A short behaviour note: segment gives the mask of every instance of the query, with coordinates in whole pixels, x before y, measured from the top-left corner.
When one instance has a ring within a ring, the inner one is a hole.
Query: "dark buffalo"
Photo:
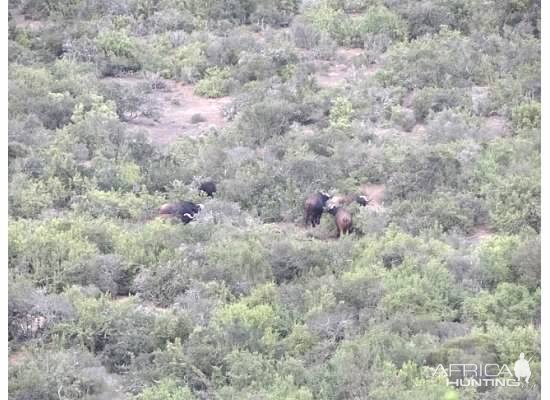
[[[159,213],[161,217],[175,217],[179,218],[182,222],[186,224],[193,220],[195,215],[201,211],[205,207],[201,204],[196,204],[192,202],[186,201],[181,201],[183,202],[167,203],[163,205],[159,208]]]
[[[338,230],[338,237],[343,234],[347,234],[351,233],[352,229],[352,216],[348,211],[343,208],[339,207],[331,207],[326,211],[335,217],[335,223]]]
[[[206,193],[207,196],[213,198],[213,194],[217,192],[216,184],[212,181],[205,181],[207,182],[202,182],[199,187],[199,193]]]
[[[309,196],[306,200],[304,205],[305,215],[305,225],[314,227],[319,224],[326,202],[329,200],[330,196],[322,192],[318,192]]]
[[[367,206],[369,202],[369,199],[364,195],[359,195],[355,197],[355,201],[361,206]]]

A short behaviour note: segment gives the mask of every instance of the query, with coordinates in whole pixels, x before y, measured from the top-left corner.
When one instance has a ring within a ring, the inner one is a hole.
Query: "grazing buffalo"
[[[213,194],[217,192],[216,184],[212,181],[205,181],[200,184],[199,189],[199,193],[206,193],[207,196],[213,198]]]
[[[328,200],[326,204],[326,208],[329,209],[333,207],[343,207],[350,204],[351,203],[353,199],[349,196],[339,195],[334,195]]]
[[[355,197],[355,201],[361,206],[367,206],[369,202],[369,199],[364,195],[359,195]]]
[[[343,208],[334,206],[327,209],[327,212],[331,214],[335,217],[335,223],[337,227],[338,231],[338,238],[342,234],[347,234],[351,233],[352,229],[352,217],[350,213]]]
[[[333,207],[343,207],[349,205],[354,202],[358,203],[361,206],[366,206],[369,202],[368,196],[360,195],[349,195],[345,196],[341,195],[335,195],[330,198],[327,202],[326,207],[327,209]]]
[[[192,202],[186,201],[182,201],[184,202],[167,203],[163,205],[159,208],[159,213],[161,217],[175,217],[179,218],[182,222],[186,224],[194,219],[194,215],[200,212],[204,207],[202,204],[196,204]]]
[[[304,204],[305,216],[305,225],[314,227],[319,224],[325,206],[327,201],[329,200],[330,196],[326,194],[321,192],[317,192],[309,196],[306,200]]]

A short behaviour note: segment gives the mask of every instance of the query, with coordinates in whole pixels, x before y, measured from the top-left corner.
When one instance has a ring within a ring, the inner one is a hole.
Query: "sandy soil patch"
[[[315,76],[320,87],[325,88],[337,88],[352,84],[354,81],[363,77],[369,77],[374,75],[380,67],[379,65],[373,65],[357,67],[352,63],[354,59],[362,54],[364,50],[357,48],[338,48],[336,52],[334,61],[318,63],[319,70]]]
[[[491,116],[484,118],[480,128],[487,133],[485,134],[489,137],[500,137],[509,135],[511,132],[511,127],[509,121],[505,117],[499,116]]]
[[[223,127],[227,122],[223,115],[223,108],[232,101],[232,97],[225,97],[212,99],[200,97],[195,94],[193,85],[187,85],[171,80],[161,80],[163,88],[154,90],[149,95],[159,105],[160,117],[155,120],[141,116],[129,121],[129,125],[145,129],[154,143],[161,144],[171,144],[178,138],[186,135],[197,135],[211,127],[218,128]],[[119,78],[106,78],[123,85],[136,85],[145,81],[141,78],[132,76]],[[199,122],[192,122],[193,116],[200,116]]]
[[[34,31],[38,31],[42,29],[46,26],[47,21],[41,20],[37,20],[27,19],[24,15],[20,14],[13,15],[13,19],[17,28],[27,30]]]
[[[366,195],[369,200],[369,203],[367,207],[374,209],[379,210],[383,209],[384,204],[385,190],[385,184],[366,184],[361,187],[360,190],[363,195]]]
[[[485,225],[482,225],[475,228],[474,233],[467,237],[468,242],[478,243],[487,239],[491,238],[492,234],[492,232],[489,227]]]
[[[14,366],[23,363],[29,356],[30,355],[28,351],[24,349],[20,349],[22,350],[17,350],[10,353],[8,357],[8,365],[10,366]]]

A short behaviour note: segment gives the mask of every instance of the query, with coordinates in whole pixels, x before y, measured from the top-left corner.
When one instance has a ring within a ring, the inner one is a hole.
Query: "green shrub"
[[[21,341],[39,338],[43,340],[48,337],[49,332],[57,323],[74,318],[74,310],[66,298],[61,295],[48,295],[37,289],[33,286],[31,282],[21,277],[17,277],[17,279],[12,279],[11,273],[8,288],[8,338],[11,344],[17,343]]]
[[[271,270],[267,260],[265,247],[258,239],[251,235],[240,238],[233,238],[232,240],[222,239],[209,244],[206,249],[206,256],[207,266],[202,266],[200,274],[203,280],[209,281],[216,280],[220,280],[225,281],[228,286],[236,292],[248,292],[252,287],[270,280],[271,276]]]
[[[483,202],[471,195],[463,194],[458,194],[451,192],[437,192],[432,194],[429,198],[417,198],[413,200],[398,201],[392,202],[392,210],[390,214],[390,221],[394,222],[407,232],[418,234],[423,231],[427,231],[431,229],[440,229],[444,232],[461,232],[467,234],[472,232],[475,227],[487,222],[487,210]]]
[[[112,56],[132,58],[136,58],[138,50],[135,42],[129,37],[127,32],[123,31],[107,31],[98,35],[97,39],[97,43],[99,47],[103,52],[105,56]]]
[[[307,49],[311,49],[318,45],[321,37],[320,33],[316,27],[306,21],[304,21],[299,18],[295,18],[293,22],[291,27],[292,35],[295,45],[300,48]]]
[[[217,310],[211,323],[211,328],[218,335],[220,335],[226,348],[232,348],[245,349],[252,352],[267,352],[271,350],[279,338],[284,328],[283,321],[276,304],[266,304],[263,302],[256,302],[254,298],[257,293],[264,288],[260,287],[248,297],[238,302],[226,305]]]
[[[425,195],[441,187],[452,188],[457,187],[461,182],[462,177],[461,172],[462,164],[458,158],[460,147],[452,147],[444,145],[429,145],[427,146],[418,146],[412,151],[409,147],[404,153],[400,150],[393,148],[386,153],[386,157],[390,157],[390,171],[387,180],[388,184],[386,198],[393,199],[398,198],[402,199],[416,197],[420,194]],[[475,159],[476,153],[471,156]]]
[[[388,53],[388,58],[383,70],[379,76],[383,82],[390,85],[403,86],[409,90],[417,88],[432,87],[450,88],[454,87],[463,88],[484,82],[484,69],[488,67],[487,62],[475,48],[471,38],[462,35],[455,31],[445,30],[437,35],[422,37],[408,44],[400,43],[390,49]]]
[[[160,111],[157,104],[149,95],[151,90],[146,83],[134,86],[124,85],[114,82],[105,83],[103,92],[107,100],[113,100],[116,105],[116,112],[120,119],[124,121],[129,121],[141,116],[157,120],[160,115]]]
[[[391,112],[391,120],[393,123],[407,132],[411,132],[416,124],[416,120],[413,112],[407,109],[403,108],[399,106],[393,106]]]
[[[409,35],[413,39],[429,34],[433,34],[438,33],[444,25],[465,34],[469,33],[471,14],[471,4],[463,0],[453,0],[449,1],[443,0],[426,0],[413,5],[407,2],[396,2],[396,11],[407,24]]]
[[[145,389],[143,392],[135,397],[136,400],[192,400],[195,398],[192,394],[188,387],[184,387],[177,385],[171,378],[165,378],[153,386]]]
[[[282,135],[286,132],[295,116],[295,109],[292,104],[284,100],[275,99],[273,100],[266,100],[255,103],[243,110],[237,123],[241,135],[245,138],[247,143],[257,144],[261,144],[273,137]]]
[[[481,270],[481,278],[484,286],[490,288],[495,288],[498,284],[506,282],[515,282],[518,277],[514,263],[513,254],[515,249],[521,245],[521,241],[518,236],[496,236],[488,240],[481,245],[479,249],[479,254]]]
[[[340,29],[339,24],[345,16],[343,12],[330,6],[327,2],[323,2],[317,7],[312,7],[305,10],[304,15],[318,30],[334,34]]]
[[[31,218],[39,216],[41,212],[50,208],[63,205],[66,194],[66,189],[58,179],[54,177],[46,180],[35,180],[23,175],[16,175],[10,183],[10,194],[9,198],[10,206],[10,214],[15,217]]]
[[[197,40],[176,49],[173,56],[169,60],[167,64],[170,69],[170,76],[175,79],[190,83],[193,83],[199,80],[204,74],[207,68],[208,62],[205,52],[205,45]]]
[[[27,221],[23,220],[11,222],[9,226],[9,233],[10,267],[24,274],[28,273],[35,284],[54,291],[62,289],[66,281],[65,276],[68,268],[74,264],[98,253],[97,247],[86,238],[83,227],[85,220],[81,219],[72,222],[62,219],[55,218],[42,222]]]
[[[198,82],[195,88],[195,94],[202,96],[212,98],[222,97],[228,94],[228,79],[231,77],[229,68],[223,68],[213,67],[206,70],[204,78]]]
[[[539,200],[541,191],[540,184],[540,177],[537,171],[530,171],[531,175],[515,175],[511,176],[506,179],[497,179],[482,188],[482,193],[486,195],[489,211],[491,224],[497,229],[504,232],[516,233],[521,231],[524,227],[528,227],[532,229],[536,232],[540,232],[541,222],[541,212]]]
[[[118,256],[110,254],[105,255],[99,255],[89,259],[80,262],[68,268],[66,274],[66,278],[69,283],[75,284],[81,286],[95,286],[104,293],[109,293],[114,297],[120,295],[127,295],[129,292],[129,286],[133,273],[132,268]]]
[[[407,32],[405,22],[396,14],[384,6],[379,6],[369,7],[364,14],[357,18],[357,20],[353,21],[357,26],[358,33],[362,36],[363,40],[372,40],[373,37],[384,36],[389,39],[388,46],[394,41],[400,41],[406,38]],[[381,50],[385,51],[387,47]]]
[[[122,232],[114,238],[114,248],[115,253],[121,255],[126,260],[133,263],[145,265],[151,265],[167,259],[174,255],[175,249],[183,242],[182,231],[187,231],[189,227],[176,224],[158,218],[141,225],[128,226],[128,229]]]
[[[261,25],[265,24],[269,24],[275,27],[283,26],[287,26],[292,19],[293,15],[297,12],[300,4],[299,0],[287,0],[283,1],[273,0],[260,0],[253,3],[254,9],[250,16],[251,22],[256,22]]]
[[[346,98],[342,97],[337,97],[334,102],[332,107],[331,107],[329,119],[332,127],[342,129],[348,128],[351,126],[351,122],[353,113],[353,107],[351,101]]]
[[[456,112],[455,110],[443,110],[445,111],[432,115],[427,122],[426,131],[430,141],[436,143],[443,143],[474,138],[482,135],[483,133],[476,125],[476,121],[467,115],[463,113]]]
[[[95,168],[95,173],[94,173],[99,189],[106,191],[128,191],[139,187],[143,180],[141,173],[141,168],[135,163],[130,161],[114,163],[101,157],[98,157],[93,160],[93,165]]]
[[[512,110],[512,122],[516,131],[519,131],[523,129],[541,129],[541,104],[538,102],[530,102],[532,103],[523,104],[517,107]]]
[[[540,296],[540,292],[531,294],[527,288],[510,283],[501,283],[497,287],[494,293],[483,292],[479,294],[474,298],[467,299],[464,305],[466,318],[472,320],[478,324],[484,325],[489,322],[492,322],[512,329],[518,326],[525,326],[532,323],[539,318],[535,313],[535,310],[540,309]]]
[[[413,92],[412,107],[417,121],[424,121],[431,111],[437,113],[449,108],[458,108],[463,107],[467,109],[470,107],[470,101],[467,97],[466,93],[462,90],[454,88],[449,89],[433,88],[427,87]]]
[[[160,265],[147,269],[142,269],[136,277],[132,285],[132,290],[142,298],[164,307],[171,305],[179,295],[184,295],[190,286],[189,273],[177,263],[169,263]]]
[[[92,354],[80,348],[76,348],[69,350],[55,351],[51,349],[36,349],[25,363],[9,368],[9,386],[8,390],[10,398],[21,400],[55,399],[62,396],[73,399],[86,399],[91,395],[111,397],[116,396],[119,379],[109,374],[106,370]]]
[[[384,42],[379,51],[384,51],[394,41],[403,40],[406,36],[406,26],[401,18],[383,5],[378,5],[368,8],[365,13],[356,16],[345,14],[342,10],[335,7],[327,2],[323,2],[319,5],[309,7],[304,14],[306,20],[311,22],[312,25],[322,32],[326,32],[341,45],[353,47],[363,47],[366,43],[371,44],[377,41]]]
[[[172,312],[167,316],[143,307],[138,307],[134,298],[130,298],[114,301],[109,297],[103,295],[96,299],[84,295],[76,289],[72,289],[67,294],[76,312],[76,316],[74,320],[57,324],[53,333],[60,342],[71,346],[80,345],[86,347],[90,351],[101,356],[104,364],[116,372],[124,372],[138,355],[149,353],[158,348],[164,348],[166,344],[178,338],[186,338],[190,332],[187,319],[179,313]]]
[[[139,61],[139,55],[141,50],[138,43],[134,38],[129,36],[125,30],[113,30],[101,32],[96,39],[96,43],[104,58],[106,63],[102,66],[103,75],[114,75],[120,72],[132,71],[136,71],[140,69],[141,65]]]
[[[136,221],[151,217],[156,214],[159,206],[163,203],[164,199],[154,196],[142,191],[135,193],[125,193],[121,191],[104,191],[97,189],[90,189],[83,195],[74,197],[70,205],[73,210],[78,213],[85,213],[95,217],[103,216],[113,218],[131,219]]]

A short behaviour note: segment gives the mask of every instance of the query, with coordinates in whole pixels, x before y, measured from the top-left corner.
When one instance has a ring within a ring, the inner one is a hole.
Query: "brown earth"
[[[374,75],[380,67],[379,65],[371,65],[367,67],[362,66],[358,68],[353,65],[353,59],[361,55],[364,50],[359,48],[338,48],[336,52],[334,61],[326,62],[319,62],[318,64],[320,71],[316,73],[315,77],[320,87],[327,88],[337,88],[346,86],[361,76],[366,77]]]
[[[145,129],[148,133],[152,141],[158,144],[165,145],[172,143],[178,138],[185,135],[197,135],[211,127],[219,128],[224,126],[227,122],[223,115],[223,108],[232,101],[232,97],[213,98],[215,99],[201,97],[195,94],[193,85],[184,84],[171,80],[161,79],[163,89],[154,89],[152,93],[148,94],[157,105],[161,116],[155,120],[141,116],[129,121],[129,125]],[[106,78],[123,85],[137,85],[146,81],[142,78],[135,76],[116,78]],[[194,115],[202,116],[202,121],[193,124],[191,120]]]
[[[479,225],[481,226],[476,227],[473,234],[472,234],[466,238],[469,242],[478,243],[485,240],[489,239],[492,235],[492,232],[488,226],[484,225]]]
[[[23,349],[21,350],[17,350],[10,353],[8,357],[8,365],[10,366],[14,366],[20,364],[26,360],[30,354],[25,350]]]
[[[27,30],[34,31],[38,31],[46,27],[47,21],[27,19],[24,15],[20,14],[14,14],[13,19],[17,28]]]
[[[384,208],[385,184],[366,184],[361,187],[360,190],[362,194],[366,195],[369,200],[369,203],[367,207],[374,208],[372,209],[380,210]]]
[[[508,121],[505,117],[499,116],[490,116],[483,119],[481,126],[482,130],[486,131],[486,135],[490,137],[508,136],[511,132],[511,128]]]

